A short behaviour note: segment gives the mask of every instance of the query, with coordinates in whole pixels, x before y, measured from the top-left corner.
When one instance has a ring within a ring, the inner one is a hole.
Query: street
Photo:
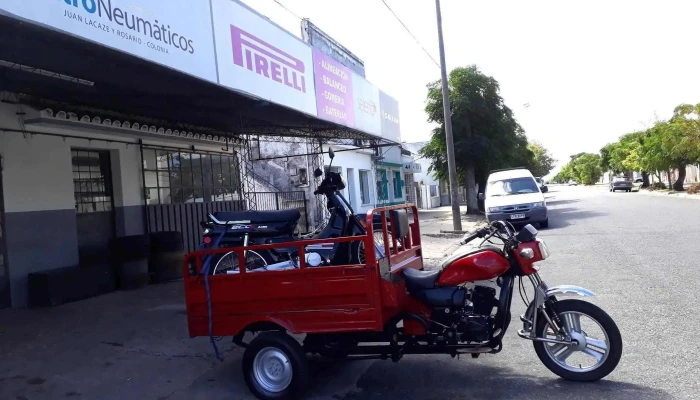
[[[516,294],[514,299],[513,321],[500,354],[482,356],[476,360],[466,357],[452,359],[448,356],[408,356],[396,364],[386,361],[375,362],[359,380],[357,390],[345,399],[514,399],[685,399],[698,398],[700,380],[696,373],[700,368],[699,352],[695,335],[700,327],[696,313],[700,276],[696,265],[700,255],[700,201],[696,200],[650,196],[642,193],[609,193],[602,187],[552,187],[547,200],[550,207],[550,228],[540,232],[552,253],[551,258],[542,264],[541,275],[550,285],[572,284],[586,287],[598,294],[591,301],[605,309],[616,321],[622,333],[624,344],[623,357],[616,370],[602,382],[591,384],[575,384],[559,379],[541,364],[530,343],[517,337],[514,331],[520,328],[518,316],[525,310]]]

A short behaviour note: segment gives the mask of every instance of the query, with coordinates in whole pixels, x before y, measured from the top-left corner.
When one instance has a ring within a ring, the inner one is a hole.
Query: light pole
[[[448,83],[443,39],[440,0],[436,0],[436,8],[439,44],[441,70],[442,90],[444,110],[444,118],[446,138],[446,143],[448,160],[449,182],[451,200],[453,223],[453,227],[454,231],[462,231],[458,188],[453,137],[451,115],[451,108],[449,96],[449,88]]]

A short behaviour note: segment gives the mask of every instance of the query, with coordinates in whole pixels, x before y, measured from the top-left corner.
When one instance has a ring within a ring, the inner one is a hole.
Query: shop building
[[[307,172],[324,166],[323,145],[335,139],[377,150],[399,142],[398,103],[361,77],[236,0],[215,0],[198,2],[141,0],[137,7],[125,0],[84,2],[56,0],[39,7],[29,2],[1,2],[0,7],[0,154],[2,158],[0,265],[0,306],[24,307],[27,303],[27,278],[30,273],[65,267],[87,268],[107,261],[110,238],[170,230],[182,231],[187,250],[196,248],[200,240],[199,224],[209,212],[270,208],[257,191],[260,185],[253,171],[253,145],[260,137],[270,141],[302,141],[309,154]],[[336,86],[323,87],[329,75],[356,90],[335,94],[346,98],[341,103],[326,102]],[[366,199],[362,167],[350,170],[358,183],[353,189],[361,207]],[[401,198],[391,189],[394,167],[387,157],[385,186],[389,203]],[[370,150],[354,155],[371,159],[375,154]],[[318,184],[307,175],[308,187]],[[400,152],[395,167],[401,173]],[[361,112],[376,107],[373,113]]]

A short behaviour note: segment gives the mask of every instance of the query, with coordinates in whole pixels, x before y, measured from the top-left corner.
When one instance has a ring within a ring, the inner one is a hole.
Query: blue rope
[[[209,337],[216,357],[219,361],[223,361],[223,357],[221,356],[217,345],[213,335],[213,326],[212,309],[211,294],[209,282],[209,270],[211,266],[212,255],[207,255],[201,271],[204,275],[206,296],[207,297],[208,319],[208,325]],[[212,247],[217,249],[226,231],[224,228]]]

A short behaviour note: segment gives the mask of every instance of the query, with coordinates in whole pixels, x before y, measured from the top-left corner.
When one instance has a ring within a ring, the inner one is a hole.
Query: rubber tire
[[[165,252],[172,252],[184,250],[183,234],[178,231],[163,231],[161,232],[154,232],[150,234],[150,245],[152,253]]]
[[[148,271],[149,267],[147,258],[143,258],[139,260],[124,261],[119,265],[118,272],[119,288],[123,290],[133,290],[142,288],[147,286],[150,280],[150,275]]]
[[[252,394],[259,399],[264,400],[276,399],[274,400],[298,399],[305,389],[309,380],[308,362],[304,351],[302,347],[295,339],[283,332],[266,332],[259,335],[250,342],[243,355],[242,366],[244,378],[247,385]],[[292,372],[293,376],[290,384],[284,391],[277,393],[268,392],[258,386],[254,378],[253,368],[253,364],[255,357],[259,351],[268,347],[273,347],[278,349],[285,353],[292,365]]]
[[[183,251],[173,251],[171,252],[158,252],[151,255],[149,259],[149,270],[151,277],[153,283],[163,283],[178,280],[183,278],[183,263],[185,252]]]
[[[541,362],[551,371],[562,378],[570,381],[583,382],[594,382],[603,378],[609,374],[615,369],[619,362],[622,354],[623,346],[622,338],[619,329],[613,320],[605,311],[591,303],[585,301],[572,299],[556,301],[555,306],[558,313],[570,311],[584,313],[596,320],[605,330],[608,335],[609,342],[611,349],[607,359],[601,366],[594,370],[582,373],[578,373],[566,370],[559,366],[547,353],[545,347],[547,344],[543,342],[533,342],[534,348]],[[544,331],[546,324],[545,318],[538,318],[536,330],[537,336],[541,337]]]
[[[548,217],[546,220],[539,223],[540,229],[547,229],[549,226],[549,222]]]
[[[113,238],[110,243],[110,249],[112,260],[118,262],[123,262],[139,260],[148,257],[150,254],[150,239],[148,235],[132,235],[130,236],[126,236]]]

